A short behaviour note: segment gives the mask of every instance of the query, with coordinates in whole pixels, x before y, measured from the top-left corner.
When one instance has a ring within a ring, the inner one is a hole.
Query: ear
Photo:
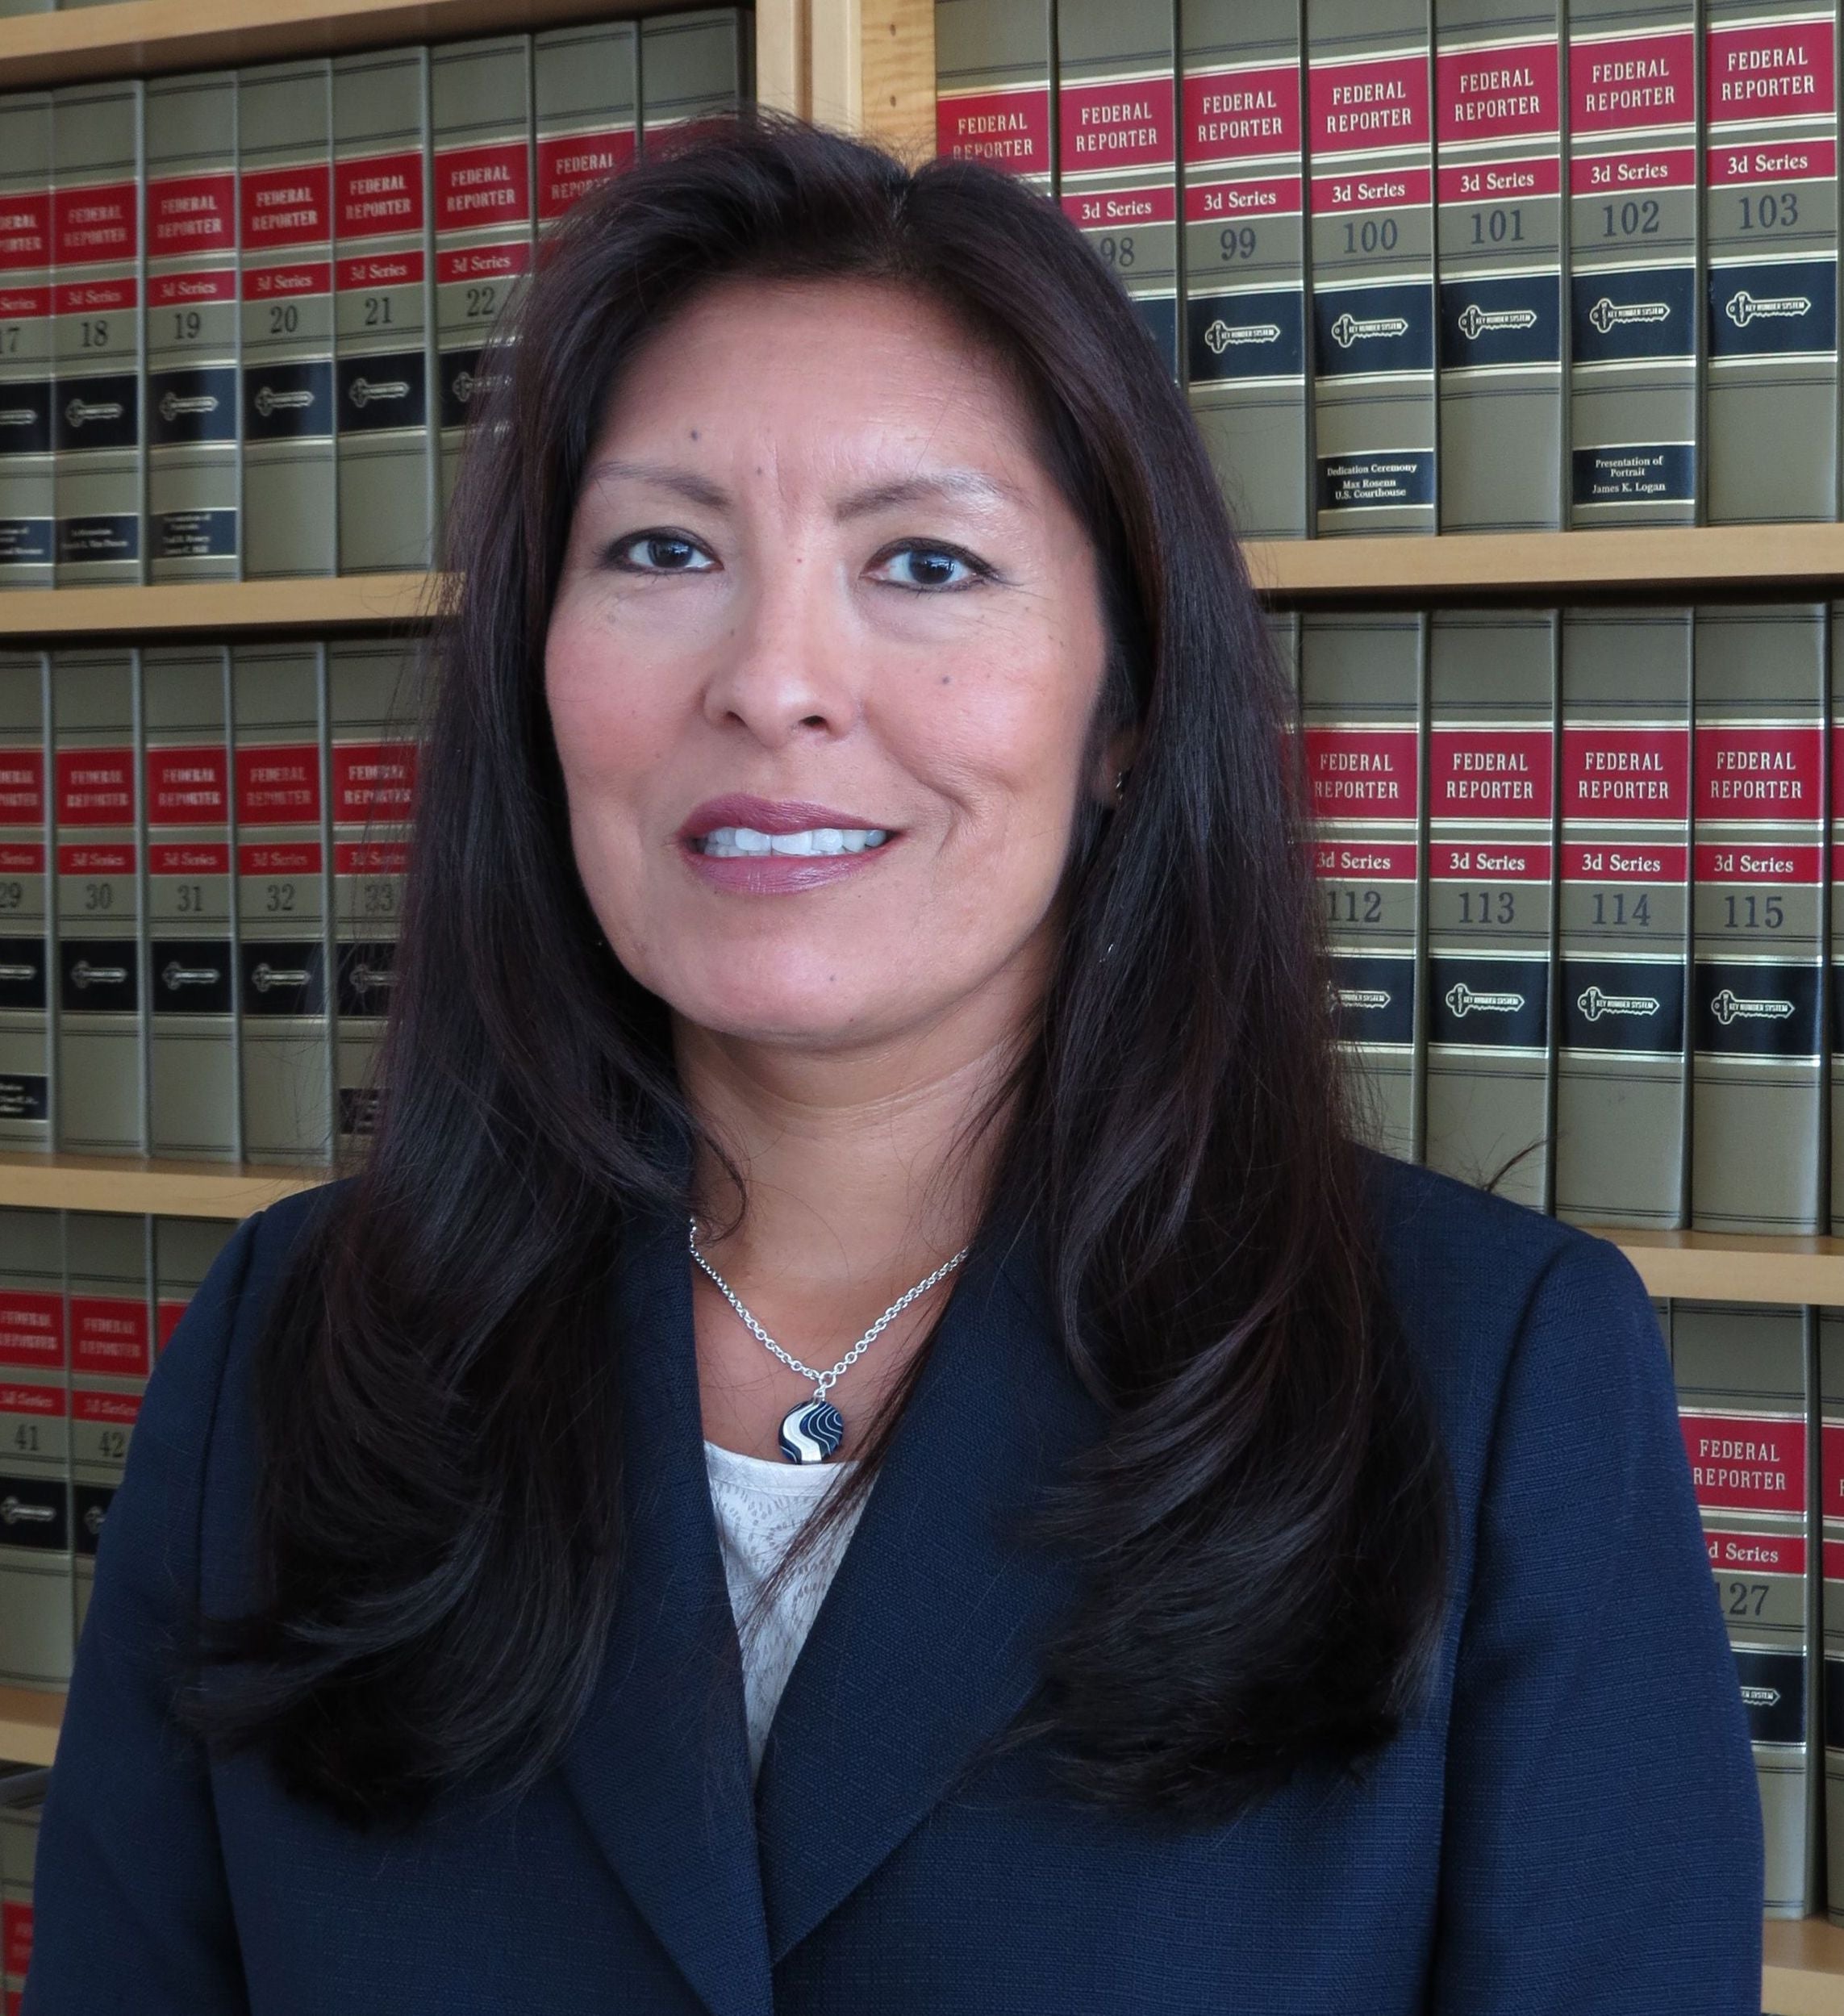
[[[1137,754],[1141,735],[1137,725],[1129,725],[1116,731],[1105,742],[1089,787],[1095,800],[1112,808],[1116,802],[1116,780],[1121,773],[1130,770]]]

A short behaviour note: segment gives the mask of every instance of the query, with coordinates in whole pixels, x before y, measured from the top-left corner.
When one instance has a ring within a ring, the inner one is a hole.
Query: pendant
[[[784,1417],[779,1433],[779,1446],[784,1455],[791,1462],[807,1463],[824,1462],[838,1447],[843,1438],[845,1424],[837,1409],[821,1396],[800,1403]]]

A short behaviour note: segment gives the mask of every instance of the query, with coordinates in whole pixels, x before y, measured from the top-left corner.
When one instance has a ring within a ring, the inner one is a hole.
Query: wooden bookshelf
[[[1844,2016],[1844,1932],[1820,1916],[1799,1920],[1766,1919],[1763,1924],[1763,2010],[1770,2016]]]
[[[286,1196],[327,1182],[333,1171],[316,1167],[258,1166],[211,1162],[48,1154],[0,1158],[0,1206],[240,1220]]]
[[[440,578],[420,572],[257,582],[0,591],[0,638],[14,639],[119,636],[130,640],[195,632],[223,637],[270,631],[305,630],[318,634],[349,628],[407,627],[425,620]]]
[[[0,1758],[22,1764],[47,1765],[52,1762],[64,1709],[65,1697],[61,1693],[44,1693],[15,1688],[0,1688]]]

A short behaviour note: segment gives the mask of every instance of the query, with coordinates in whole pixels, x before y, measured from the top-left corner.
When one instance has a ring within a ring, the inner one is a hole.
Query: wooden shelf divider
[[[1796,1920],[1769,1918],[1763,1921],[1763,2010],[1774,2016],[1844,2016],[1844,1930],[1833,1926],[1821,1915]]]
[[[0,1759],[27,1765],[48,1765],[52,1760],[63,1714],[65,1698],[64,1693],[0,1687]]]
[[[327,1182],[335,1171],[314,1166],[243,1165],[214,1162],[46,1154],[0,1157],[0,1206],[240,1220],[289,1195]]]
[[[219,635],[295,629],[316,632],[354,628],[408,627],[425,621],[440,578],[419,571],[396,574],[252,582],[20,591],[0,594],[0,637],[12,638],[118,636],[131,640],[144,636],[198,632]]]

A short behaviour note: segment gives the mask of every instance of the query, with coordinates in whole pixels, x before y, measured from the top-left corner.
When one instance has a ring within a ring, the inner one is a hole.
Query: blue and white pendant
[[[832,1455],[842,1442],[845,1424],[837,1409],[822,1396],[801,1403],[786,1414],[779,1431],[779,1446],[788,1460],[802,1463],[822,1463]]]

